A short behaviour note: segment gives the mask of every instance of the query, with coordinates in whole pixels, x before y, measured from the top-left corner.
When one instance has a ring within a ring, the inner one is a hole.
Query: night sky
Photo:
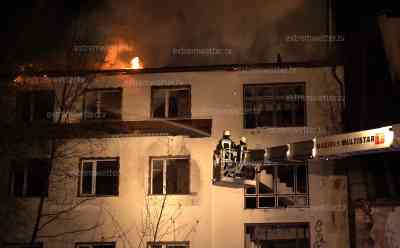
[[[12,2],[12,6],[2,8],[1,16],[3,25],[2,38],[3,55],[1,61],[3,69],[17,65],[34,63],[46,68],[62,68],[71,63],[71,51],[76,45],[109,46],[118,41],[125,43],[132,48],[127,54],[118,54],[125,63],[133,56],[140,56],[146,67],[248,63],[275,62],[278,52],[284,61],[297,61],[322,60],[326,59],[326,42],[288,42],[287,37],[293,35],[322,35],[327,33],[326,10],[326,1],[316,0],[256,0],[252,1],[178,0],[165,1],[153,0],[75,0],[61,1],[39,0],[34,2],[26,1]],[[227,49],[230,54],[214,55],[175,55],[172,50],[180,48],[191,49],[205,49],[210,48]],[[89,53],[88,56],[98,58],[98,54]]]

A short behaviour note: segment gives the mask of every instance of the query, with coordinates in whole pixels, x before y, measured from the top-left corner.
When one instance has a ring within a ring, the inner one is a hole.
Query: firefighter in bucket
[[[241,180],[255,180],[256,167],[252,164],[248,164],[247,162],[249,158],[249,151],[247,147],[247,141],[246,137],[241,137],[240,143],[236,145],[231,138],[230,130],[225,130],[222,137],[219,141],[213,155],[214,172],[213,181],[216,182],[226,177]]]
[[[214,152],[214,161],[215,165],[220,166],[220,167],[222,171],[222,176],[227,176],[234,177],[235,166],[236,158],[235,144],[231,138],[231,134],[229,130],[225,130],[223,133],[223,136],[219,141],[215,151]]]
[[[235,177],[242,177],[242,171],[247,155],[247,140],[245,137],[241,137],[240,142],[237,146],[231,138],[230,130],[225,130],[222,139],[219,140],[217,147],[214,153],[214,164],[221,167],[222,176],[226,176],[234,178]]]
[[[236,166],[235,175],[241,177],[242,177],[243,167],[245,165],[247,158],[248,151],[247,150],[247,140],[245,136],[241,137],[240,142],[235,148],[236,148]]]

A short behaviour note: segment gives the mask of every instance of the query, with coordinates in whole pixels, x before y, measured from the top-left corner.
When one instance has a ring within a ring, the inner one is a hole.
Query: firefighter
[[[247,152],[247,140],[245,136],[241,137],[240,142],[236,147],[237,155],[237,161],[235,174],[238,176],[242,176],[242,169],[246,160]]]
[[[231,135],[229,130],[225,130],[223,133],[223,137],[220,140],[217,147],[217,150],[220,154],[222,159],[227,160],[233,160],[233,150],[235,147],[235,145],[230,136]]]
[[[236,158],[234,149],[236,148],[235,144],[230,137],[231,135],[229,130],[225,130],[223,133],[223,137],[220,140],[217,146],[215,156],[220,158],[219,161],[220,162],[223,169],[223,175],[225,176],[230,175],[228,176],[233,176],[233,173],[229,172],[234,168],[234,163]]]
[[[236,147],[238,155],[238,162],[244,162],[247,150],[247,140],[245,136],[241,137],[240,142]]]

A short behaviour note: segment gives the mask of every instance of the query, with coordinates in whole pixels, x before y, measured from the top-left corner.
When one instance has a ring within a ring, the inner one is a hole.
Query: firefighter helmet
[[[231,135],[229,130],[224,130],[223,135],[226,136],[230,136]]]
[[[246,144],[247,142],[247,141],[246,137],[242,136],[240,140],[241,142]]]

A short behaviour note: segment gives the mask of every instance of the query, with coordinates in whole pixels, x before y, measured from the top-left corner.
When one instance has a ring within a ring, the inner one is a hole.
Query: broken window
[[[96,242],[94,243],[78,243],[76,244],[76,248],[115,248],[115,243],[113,242]]]
[[[273,208],[296,207],[304,207],[308,206],[308,179],[307,164],[298,164],[296,165],[275,165],[267,166],[256,175],[256,186],[249,185],[245,186],[245,200],[244,204],[246,209],[263,208]]]
[[[106,195],[116,196],[118,195],[119,181],[119,158],[111,158],[109,159],[83,159],[81,163],[81,167],[80,172],[81,172],[80,181],[80,196],[87,196],[91,195],[96,196],[108,196]]]
[[[50,122],[53,120],[54,104],[54,92],[49,90],[41,90],[39,91],[29,91],[19,92],[17,95],[17,117],[18,121],[25,123],[36,122]]]
[[[150,242],[147,244],[147,248],[189,248],[189,242],[187,241],[181,241],[179,242]]]
[[[116,89],[110,88],[112,89],[91,89],[86,91],[84,97],[84,101],[83,120],[109,119],[117,119],[115,120],[121,119],[122,92],[122,89],[118,88]]]
[[[150,190],[151,194],[190,194],[190,162],[189,158],[185,157],[181,158],[175,158],[155,158],[151,160],[150,171]]]
[[[271,127],[279,127],[304,126],[306,122],[305,117],[305,109],[304,94],[305,96],[304,84],[270,84],[248,85],[244,86],[244,128]]]
[[[45,159],[24,159],[26,160],[13,161],[12,165],[11,174],[11,195],[18,197],[34,197],[47,196],[48,192],[48,181],[50,165],[49,160]]]
[[[190,98],[191,90],[190,86],[168,87],[154,86],[152,88],[151,111],[151,116],[154,118],[191,118],[191,105]]]
[[[310,240],[309,225],[306,223],[269,223],[267,224],[245,224],[245,248],[258,247],[281,247],[302,248],[306,248],[310,247]]]

